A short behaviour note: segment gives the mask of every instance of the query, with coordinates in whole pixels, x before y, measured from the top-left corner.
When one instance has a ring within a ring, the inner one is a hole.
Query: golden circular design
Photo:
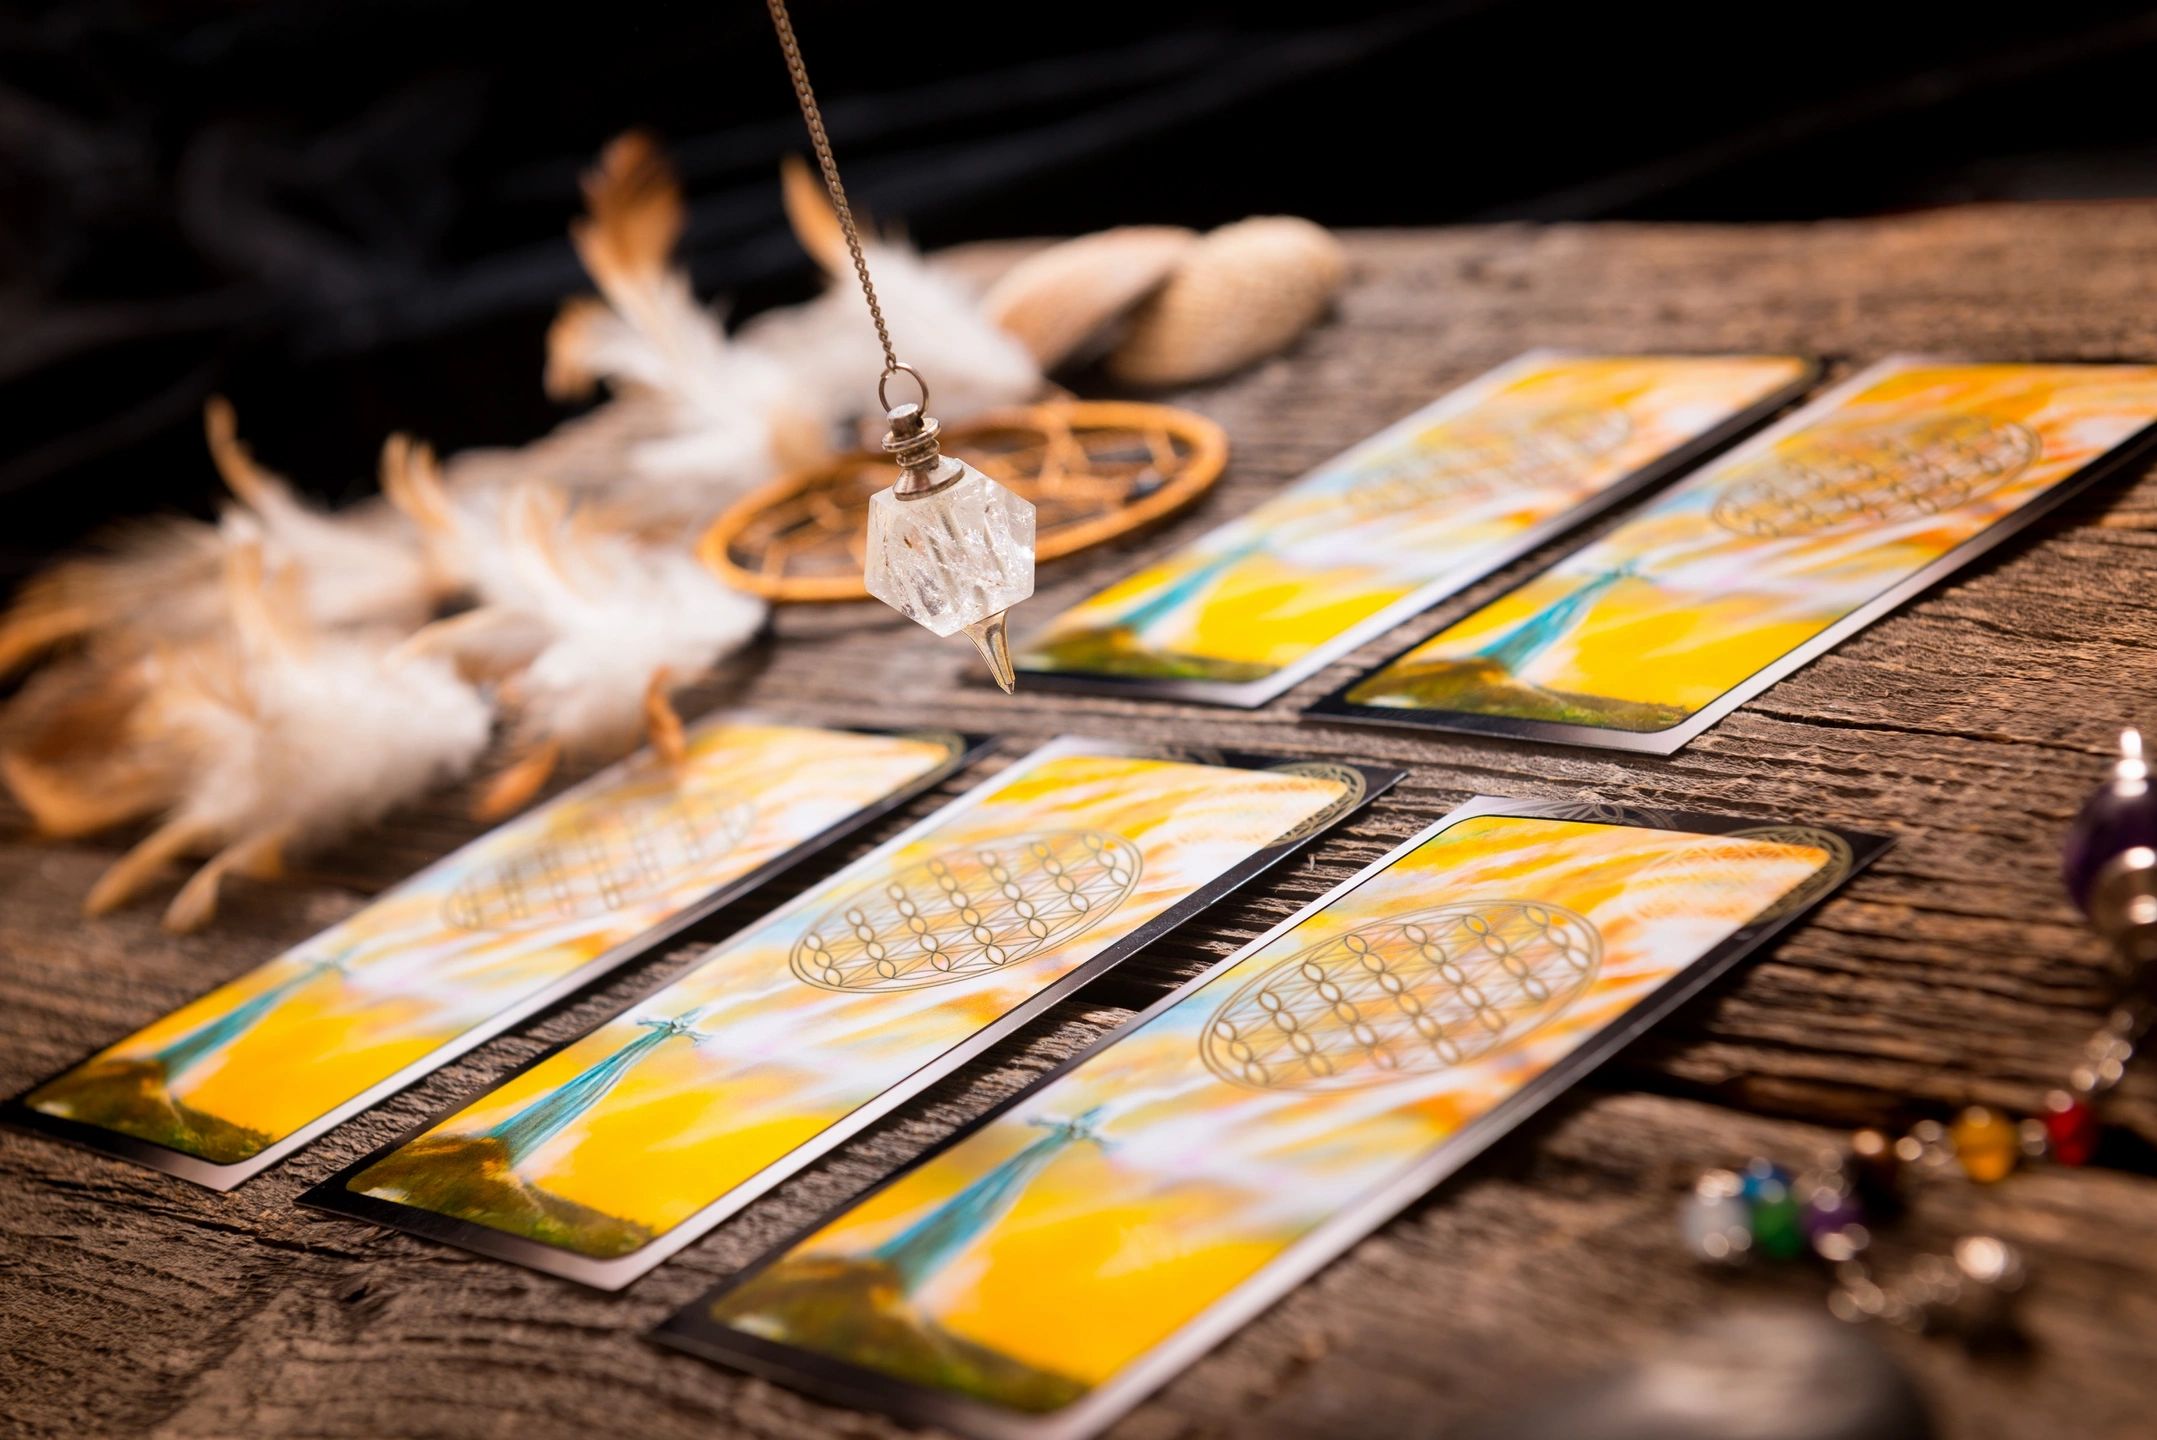
[[[1326,1091],[1356,1089],[1440,1072],[1512,1047],[1570,1006],[1595,978],[1603,954],[1602,936],[1589,920],[1563,907],[1519,900],[1486,900],[1445,905],[1358,927],[1286,957],[1245,982],[1208,1020],[1198,1042],[1202,1061],[1221,1079],[1245,1088]]]
[[[1437,502],[1472,503],[1502,493],[1578,489],[1594,464],[1616,451],[1631,436],[1631,420],[1621,409],[1582,407],[1547,408],[1445,421],[1413,434],[1358,465],[1356,478],[1343,492],[1347,502],[1361,518],[1422,509]]]
[[[1815,848],[1827,853],[1830,860],[1758,915],[1752,923],[1763,923],[1803,909],[1834,888],[1849,874],[1854,864],[1854,853],[1848,841],[1832,830],[1805,825],[1772,825],[1729,831],[1727,838],[1774,844]]]
[[[610,789],[573,804],[556,822],[470,874],[444,897],[441,910],[447,924],[466,931],[505,932],[609,913],[685,881],[733,850],[750,834],[757,813],[751,804],[708,793],[683,793],[670,782],[660,789],[624,799]]]
[[[1267,767],[1271,772],[1320,779],[1343,786],[1341,795],[1328,805],[1276,837],[1270,844],[1283,845],[1298,842],[1324,830],[1362,801],[1367,791],[1367,782],[1362,772],[1352,766],[1332,762],[1298,761]]]
[[[813,920],[789,953],[790,966],[798,979],[822,989],[855,992],[904,990],[955,983],[994,973],[1077,937],[1114,912],[1131,895],[1141,871],[1142,855],[1129,841],[1104,831],[1044,831],[941,853],[903,867],[849,894]]]
[[[1969,414],[1952,414],[1889,425],[1858,425],[1805,433],[1733,469],[1711,511],[1716,524],[1737,534],[1765,538],[1786,538],[1892,525],[1945,513],[1992,493],[2026,469],[2043,451],[2038,436],[2022,425]]]
[[[1225,466],[1229,444],[1220,426],[1187,410],[1143,403],[1058,401],[1008,411],[942,429],[942,448],[1020,494],[1036,506],[1036,557],[1047,561],[1118,537],[1187,506],[1215,483]],[[867,598],[862,569],[869,499],[892,482],[896,472],[888,456],[858,451],[788,474],[742,498],[712,523],[698,544],[701,561],[730,586],[778,603],[851,601]]]

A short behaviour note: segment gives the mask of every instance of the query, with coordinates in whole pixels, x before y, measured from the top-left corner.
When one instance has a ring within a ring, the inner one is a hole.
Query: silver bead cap
[[[887,413],[888,430],[880,444],[902,470],[893,490],[902,499],[918,498],[948,487],[963,476],[966,468],[957,460],[941,456],[939,441],[940,426],[934,418],[923,413],[920,404],[910,403],[891,408]]]

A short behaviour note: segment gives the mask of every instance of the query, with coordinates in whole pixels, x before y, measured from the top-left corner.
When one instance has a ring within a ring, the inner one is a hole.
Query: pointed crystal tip
[[[993,615],[965,626],[964,631],[974,643],[1001,689],[1008,695],[1015,690],[1015,672],[1009,655],[1006,624],[1007,611],[1000,611]]]

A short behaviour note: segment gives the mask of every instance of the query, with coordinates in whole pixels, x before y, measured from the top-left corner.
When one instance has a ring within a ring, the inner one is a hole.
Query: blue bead
[[[1752,1204],[1779,1204],[1788,1198],[1792,1180],[1791,1172],[1768,1159],[1756,1157],[1746,1165],[1741,1177],[1741,1196]]]

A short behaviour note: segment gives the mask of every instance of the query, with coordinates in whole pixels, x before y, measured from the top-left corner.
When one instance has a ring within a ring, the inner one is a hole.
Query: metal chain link
[[[768,7],[833,208],[839,222],[887,364],[881,380],[887,382],[895,372],[915,373],[898,359],[869,271],[862,246],[821,115],[791,23],[785,0],[767,0]]]

